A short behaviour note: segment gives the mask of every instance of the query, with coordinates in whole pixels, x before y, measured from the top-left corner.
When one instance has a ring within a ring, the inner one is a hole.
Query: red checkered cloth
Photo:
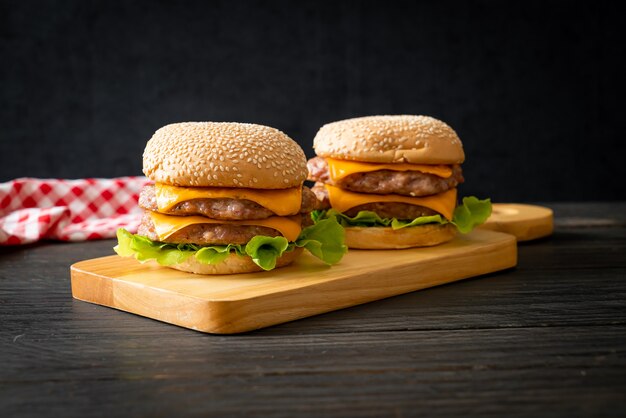
[[[142,211],[137,204],[140,191],[150,181],[143,177],[122,177],[111,179],[87,179],[73,180],[22,178],[0,184],[0,245],[17,245],[30,243],[43,239],[70,241],[79,241],[114,237],[117,228],[123,227],[134,233],[140,222]]]

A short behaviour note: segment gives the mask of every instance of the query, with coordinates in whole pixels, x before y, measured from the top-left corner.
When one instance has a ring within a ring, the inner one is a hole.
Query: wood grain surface
[[[71,299],[68,266],[78,261],[111,254],[111,240],[72,244],[46,243],[24,247],[0,249],[0,415],[4,417],[163,416],[294,416],[365,417],[393,416],[526,417],[624,416],[626,383],[626,203],[562,204],[542,203],[555,211],[555,233],[549,238],[520,244],[517,268],[390,298],[239,335],[221,336],[198,333],[142,317]]]
[[[434,247],[381,251],[351,250],[336,266],[326,266],[306,252],[291,265],[268,272],[228,275],[203,276],[162,267],[154,263],[141,264],[134,259],[112,256],[82,261],[71,266],[72,295],[79,300],[103,305],[204,332],[223,334],[239,333],[335,310],[513,267],[518,259],[515,238],[510,235],[491,231],[476,230],[469,234],[457,236],[453,241]]]
[[[535,205],[508,203],[494,203],[492,213],[488,220],[478,228],[483,229],[498,231],[513,235],[521,242],[533,240],[546,237],[552,234],[554,229],[553,220],[553,211],[547,207]]]

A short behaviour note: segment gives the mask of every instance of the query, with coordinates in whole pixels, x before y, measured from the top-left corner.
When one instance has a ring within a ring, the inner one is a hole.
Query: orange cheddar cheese
[[[180,202],[196,199],[216,199],[220,198],[243,199],[253,201],[280,216],[294,215],[299,213],[301,206],[302,192],[302,188],[298,187],[286,189],[257,189],[235,188],[191,187],[178,187],[157,183],[155,186],[155,191],[157,206],[159,212],[166,212]]]
[[[399,163],[369,163],[353,161],[341,160],[330,158],[325,158],[329,168],[329,175],[332,180],[339,180],[351,174],[383,170],[402,171],[417,171],[436,175],[443,178],[449,178],[452,174],[452,170],[450,166],[446,165],[433,165],[421,164]]]
[[[149,214],[154,224],[156,233],[161,241],[167,238],[176,232],[190,225],[197,224],[227,224],[239,226],[250,225],[262,226],[274,229],[280,232],[290,242],[295,241],[298,237],[301,231],[301,216],[285,217],[275,216],[264,219],[252,220],[236,220],[232,221],[212,219],[201,216],[173,216],[154,212],[150,212]]]
[[[351,192],[331,185],[326,184],[325,186],[328,192],[330,204],[336,210],[343,213],[354,207],[370,203],[379,202],[393,202],[406,203],[429,208],[443,215],[447,219],[451,221],[456,204],[457,192],[456,188],[447,191],[436,195],[420,197],[413,197],[394,194],[382,195]]]

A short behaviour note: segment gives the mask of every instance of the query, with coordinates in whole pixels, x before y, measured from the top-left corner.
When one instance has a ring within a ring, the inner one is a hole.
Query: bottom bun
[[[439,224],[428,224],[419,226],[410,227],[394,230],[390,227],[346,227],[345,230],[346,245],[350,248],[359,249],[399,249],[417,247],[434,246],[451,240],[456,235],[457,229],[454,225],[450,224],[441,225]]]
[[[248,256],[240,256],[232,252],[225,260],[217,264],[206,264],[198,262],[194,257],[189,257],[185,262],[167,267],[178,270],[188,272],[199,274],[211,275],[230,274],[245,273],[263,271],[263,269],[253,262],[252,258]],[[276,268],[283,267],[293,262],[302,252],[303,248],[296,248],[295,250],[284,253],[281,257],[277,259]]]

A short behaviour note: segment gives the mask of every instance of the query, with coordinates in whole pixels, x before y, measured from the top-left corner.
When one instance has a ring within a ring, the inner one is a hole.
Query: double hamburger
[[[314,138],[314,147],[317,157],[308,161],[309,179],[316,182],[312,190],[323,203],[324,209],[315,211],[312,216],[318,221],[336,218],[345,229],[347,247],[361,249],[395,249],[437,245],[452,239],[458,231],[466,233],[487,219],[491,212],[490,200],[479,200],[474,197],[464,198],[462,204],[457,207],[457,186],[464,181],[461,166],[465,158],[462,143],[453,129],[443,122],[428,116],[396,115],[362,117],[335,122],[323,126]]]
[[[145,211],[136,235],[122,229],[118,231],[118,245],[114,248],[119,255],[136,258],[142,262],[152,260],[162,265],[184,271],[203,274],[225,274],[269,270],[291,264],[305,248],[327,264],[337,263],[346,251],[343,230],[334,219],[322,224],[312,222],[310,213],[321,205],[309,188],[302,186],[307,176],[306,158],[300,146],[281,131],[267,126],[239,123],[189,122],[168,125],[158,130],[147,143],[143,156],[143,172],[155,184],[144,187],[138,202]]]

